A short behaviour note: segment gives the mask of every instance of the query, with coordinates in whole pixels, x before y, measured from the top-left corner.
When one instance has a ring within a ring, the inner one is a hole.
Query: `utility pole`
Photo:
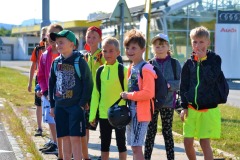
[[[2,56],[3,46],[3,42],[0,36],[0,67],[1,69],[1,64]]]
[[[42,17],[41,28],[45,26],[47,26],[51,24],[50,20],[49,16],[50,18],[50,5],[49,0],[42,0]]]

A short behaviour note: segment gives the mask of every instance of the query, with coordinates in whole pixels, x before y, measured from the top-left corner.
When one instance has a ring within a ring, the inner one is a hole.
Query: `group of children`
[[[64,30],[55,24],[48,27],[47,36],[50,45],[46,50],[41,57],[38,74],[38,79],[41,90],[42,97],[50,101],[49,107],[47,111],[54,118],[52,123],[50,123],[51,136],[58,147],[59,155],[58,159],[70,160],[73,154],[74,160],[89,159],[88,153],[89,129],[95,130],[99,122],[101,143],[101,160],[108,160],[110,148],[112,130],[115,130],[117,146],[120,160],[127,160],[127,154],[126,141],[133,151],[133,159],[138,160],[151,159],[155,136],[157,131],[158,114],[160,113],[162,124],[162,133],[164,138],[167,157],[168,160],[174,160],[174,142],[172,132],[172,125],[175,103],[175,99],[176,91],[180,89],[183,110],[180,115],[184,123],[184,143],[187,155],[190,160],[196,159],[193,143],[194,137],[198,137],[206,160],[213,159],[210,143],[210,138],[220,138],[220,113],[217,106],[202,106],[197,96],[208,96],[204,93],[203,88],[209,87],[208,80],[216,81],[217,77],[221,70],[221,58],[212,52],[207,50],[210,43],[210,32],[204,27],[197,27],[191,31],[190,36],[193,49],[193,53],[192,58],[187,60],[182,69],[179,61],[171,57],[169,38],[166,34],[160,33],[151,40],[154,65],[144,62],[143,55],[146,49],[145,45],[146,41],[144,36],[138,29],[132,29],[126,32],[124,40],[125,54],[132,63],[128,69],[125,65],[123,70],[124,78],[123,87],[119,79],[119,63],[118,58],[120,54],[119,45],[119,41],[113,37],[107,37],[102,40],[102,31],[97,27],[93,26],[88,28],[86,35],[86,47],[89,51],[84,57],[76,50],[77,40],[73,32],[69,30]],[[108,120],[108,109],[122,96],[121,105],[127,104],[131,113],[131,121],[126,127],[118,128],[112,127]],[[168,94],[166,101],[162,108],[158,110],[152,110],[155,91],[155,81],[157,75],[153,68],[153,65],[159,68],[162,72],[167,82]],[[100,90],[97,84],[96,72],[100,66],[103,66],[100,76],[101,85]],[[102,49],[99,48],[99,43],[102,43]],[[142,69],[142,77],[140,77],[140,69]],[[211,122],[214,125],[204,125]],[[49,116],[47,121],[52,120]],[[176,64],[172,65],[174,59]],[[145,146],[145,151],[143,152],[143,146]]]

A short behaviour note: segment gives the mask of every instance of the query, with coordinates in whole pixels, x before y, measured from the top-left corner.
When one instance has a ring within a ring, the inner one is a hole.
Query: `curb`
[[[43,153],[39,151],[40,147],[44,145],[48,140],[47,136],[41,137],[42,136],[35,137],[33,131],[34,133],[35,129],[34,126],[36,125],[36,121],[34,116],[33,115],[32,117],[33,113],[30,113],[31,116],[28,118],[22,115],[21,109],[14,106],[12,103],[8,102],[8,103],[12,108],[17,117],[21,120],[23,127],[24,125],[25,132],[31,136],[31,140],[35,143],[35,146],[39,154],[40,155],[41,155],[44,160],[55,160],[57,159],[56,155],[50,154],[41,154]],[[43,123],[42,122],[42,127],[46,135],[49,135],[49,129],[47,125]],[[35,110],[35,109],[31,111],[33,108],[29,108],[28,112],[34,112]]]

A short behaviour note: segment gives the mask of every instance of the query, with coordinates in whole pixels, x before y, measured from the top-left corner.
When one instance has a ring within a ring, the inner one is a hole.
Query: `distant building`
[[[159,0],[152,3],[150,26],[150,39],[159,32],[163,32],[169,34],[170,41],[175,58],[176,56],[182,63],[188,57],[189,57],[192,51],[190,43],[189,34],[190,30],[195,27],[202,25],[206,27],[210,30],[211,34],[211,42],[210,49],[215,50],[215,26],[218,21],[218,11],[240,11],[240,0],[221,0],[221,2],[217,0]],[[105,14],[101,14],[91,13],[88,18],[91,23],[88,23],[88,21],[80,21],[62,22],[64,28],[73,30],[81,42],[79,49],[83,49],[84,40],[84,36],[87,26],[92,25],[96,25],[102,27],[103,36],[107,35],[116,36],[121,42],[120,35],[120,23],[110,20],[111,13]],[[124,32],[132,28],[140,28],[142,15],[144,14],[144,5],[139,5],[141,6],[136,6],[129,9],[132,17],[133,21],[124,24]],[[21,38],[31,35],[39,36],[40,28],[36,26],[22,27],[14,27],[11,32]],[[27,53],[27,47],[24,53],[15,53],[18,54],[23,54],[26,56],[22,56],[26,59],[28,58]],[[36,38],[36,42],[38,42],[38,38]],[[153,56],[151,53],[149,56]],[[17,55],[12,57],[18,57]],[[239,18],[240,16],[235,17]]]
[[[31,56],[33,50],[35,46],[39,43],[40,38],[40,31],[41,27],[39,23],[35,25],[25,26],[16,26],[12,28],[12,34],[17,37],[0,37],[3,41],[3,45],[2,46],[3,50],[0,50],[2,60],[29,60]],[[77,21],[57,22],[60,24],[66,29],[72,30],[75,34],[76,36],[79,40],[79,50],[82,50],[85,43],[85,34],[88,27],[94,25],[100,27],[101,23],[101,21],[97,21],[91,22],[84,20],[75,20]]]

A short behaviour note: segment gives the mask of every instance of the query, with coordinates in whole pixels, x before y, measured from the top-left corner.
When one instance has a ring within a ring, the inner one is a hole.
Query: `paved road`
[[[1,120],[2,119],[5,117],[1,114],[0,115],[1,119],[0,120],[0,160],[17,160],[16,156],[15,155],[11,144],[10,143],[10,139],[9,141],[10,136],[7,134],[3,124]],[[0,99],[0,110],[2,110],[4,106],[3,105],[3,99]]]
[[[240,108],[240,90],[230,90],[227,103],[233,106],[238,107]]]

